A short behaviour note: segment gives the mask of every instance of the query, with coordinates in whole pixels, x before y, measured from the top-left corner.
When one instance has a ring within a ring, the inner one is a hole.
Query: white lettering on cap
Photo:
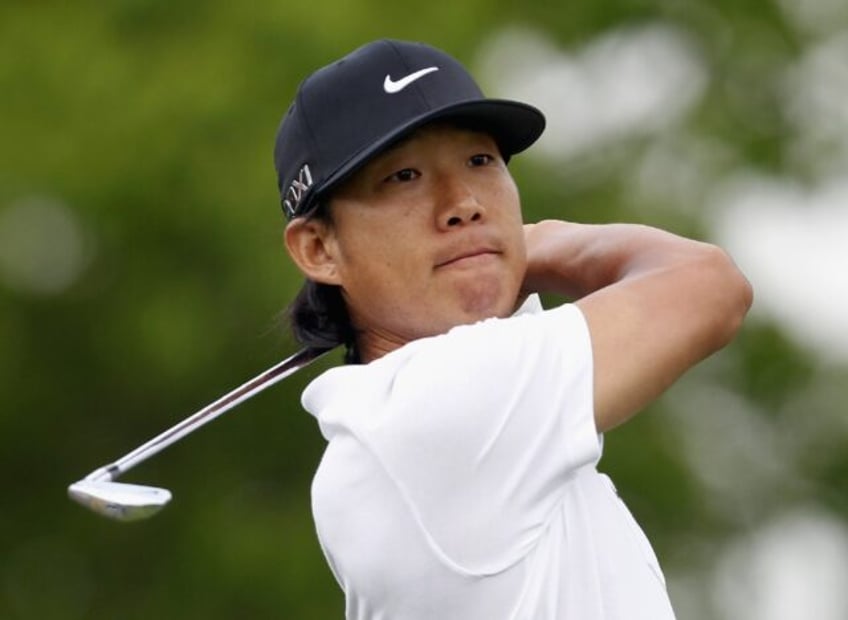
[[[291,183],[286,191],[283,205],[289,216],[293,217],[296,213],[302,199],[307,190],[313,185],[313,179],[308,164],[304,164],[301,168],[297,176]]]

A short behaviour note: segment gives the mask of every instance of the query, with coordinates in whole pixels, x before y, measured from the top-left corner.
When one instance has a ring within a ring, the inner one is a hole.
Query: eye
[[[405,168],[395,172],[384,179],[384,182],[408,182],[420,177],[420,172],[411,168]]]
[[[480,153],[474,155],[470,157],[468,162],[470,167],[478,167],[490,165],[496,162],[495,157],[489,154],[485,153]]]

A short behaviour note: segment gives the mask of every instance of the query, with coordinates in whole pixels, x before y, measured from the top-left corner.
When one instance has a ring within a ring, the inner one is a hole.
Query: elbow
[[[750,283],[741,272],[737,272],[737,277],[732,289],[727,292],[726,310],[724,315],[723,326],[721,341],[721,346],[725,346],[733,340],[740,329],[747,314],[750,309],[753,302],[753,289]]]
[[[740,329],[753,301],[753,286],[728,254],[723,250],[715,246],[709,246],[710,264],[708,277],[712,294],[711,312],[712,334],[715,349],[722,348],[732,341]]]

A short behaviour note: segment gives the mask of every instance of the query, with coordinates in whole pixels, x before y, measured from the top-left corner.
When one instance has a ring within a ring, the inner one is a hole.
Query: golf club
[[[167,489],[114,482],[120,475],[267,388],[296,372],[328,352],[330,349],[308,348],[300,351],[238,387],[184,420],[172,427],[110,464],[97,469],[81,480],[69,486],[68,493],[72,499],[103,516],[122,521],[132,521],[146,518],[155,514],[171,500],[171,494]]]

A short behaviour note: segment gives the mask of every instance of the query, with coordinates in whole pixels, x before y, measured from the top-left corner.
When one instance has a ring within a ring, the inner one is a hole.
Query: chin
[[[501,283],[497,282],[489,286],[476,287],[470,291],[465,291],[460,300],[460,307],[463,313],[478,320],[497,317],[502,318],[510,315],[513,311],[518,295],[517,291],[513,293],[506,289]]]
[[[468,324],[492,318],[504,318],[511,315],[515,306],[515,302],[501,298],[496,300],[473,300],[473,303],[467,303],[461,307],[462,324]]]

